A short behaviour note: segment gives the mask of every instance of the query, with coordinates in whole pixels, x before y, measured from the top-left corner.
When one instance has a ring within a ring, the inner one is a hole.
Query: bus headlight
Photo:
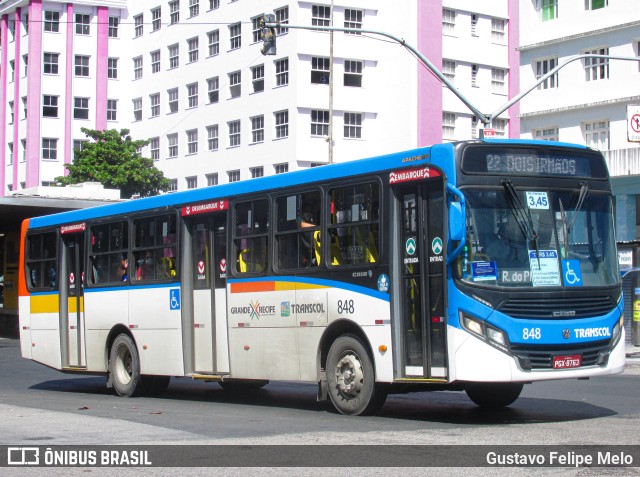
[[[506,353],[509,352],[508,340],[506,334],[502,331],[486,323],[463,312],[459,313],[460,321],[466,330],[495,347]]]
[[[612,348],[616,346],[622,334],[622,330],[624,329],[624,314],[622,314],[620,318],[616,323],[613,328],[612,333]]]

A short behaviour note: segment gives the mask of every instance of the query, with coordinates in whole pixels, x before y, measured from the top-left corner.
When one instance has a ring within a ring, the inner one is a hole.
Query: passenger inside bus
[[[300,264],[303,267],[318,266],[321,257],[320,229],[313,232],[302,232],[300,236],[302,242]],[[318,211],[314,209],[309,203],[303,205],[299,220],[299,227],[303,229],[305,228],[316,227],[319,222],[318,217]]]

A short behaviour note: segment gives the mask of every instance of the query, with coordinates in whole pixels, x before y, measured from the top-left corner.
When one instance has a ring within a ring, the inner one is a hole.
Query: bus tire
[[[382,386],[375,383],[375,372],[372,360],[365,346],[359,338],[353,335],[342,335],[335,340],[330,347],[327,359],[326,369],[328,392],[332,403],[338,412],[347,415],[362,415],[374,413],[383,405],[386,399],[386,391]]]
[[[480,383],[473,386],[466,390],[468,397],[477,405],[482,408],[495,409],[508,406],[517,400],[523,388],[523,383]]]
[[[117,395],[124,397],[131,397],[143,394],[147,389],[148,381],[140,373],[140,366],[139,355],[135,344],[130,336],[124,333],[117,336],[111,346],[109,364],[109,371],[113,388]]]

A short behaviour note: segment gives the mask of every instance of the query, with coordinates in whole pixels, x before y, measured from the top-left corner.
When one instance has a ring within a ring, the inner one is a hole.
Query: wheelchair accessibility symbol
[[[582,276],[580,268],[580,264],[579,260],[562,260],[562,265],[564,281],[565,286],[569,287],[582,286]]]
[[[178,289],[170,289],[170,310],[179,310],[180,308],[180,290]]]

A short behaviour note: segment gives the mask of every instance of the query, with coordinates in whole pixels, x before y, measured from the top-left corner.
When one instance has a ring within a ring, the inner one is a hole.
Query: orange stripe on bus
[[[231,293],[243,293],[254,292],[275,291],[275,282],[271,281],[267,281],[263,282],[247,282],[231,283]]]
[[[24,270],[25,262],[25,243],[26,233],[28,229],[30,219],[27,218],[23,221],[21,226],[20,245],[19,260],[18,287],[18,296],[29,296],[26,281]]]

